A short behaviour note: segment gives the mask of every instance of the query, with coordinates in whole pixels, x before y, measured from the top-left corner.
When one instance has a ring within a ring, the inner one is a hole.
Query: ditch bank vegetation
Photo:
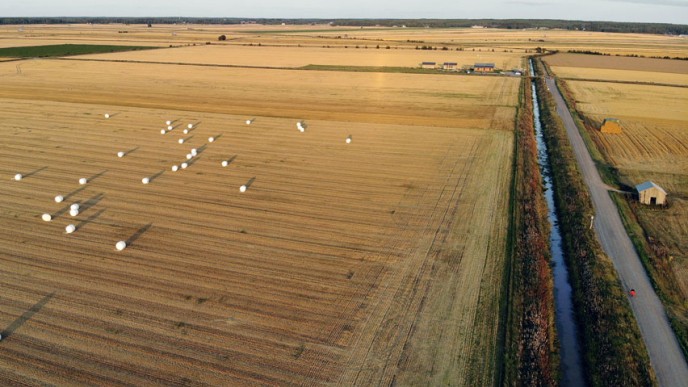
[[[549,151],[555,198],[571,284],[573,288],[573,302],[578,322],[582,344],[584,366],[588,383],[595,386],[608,385],[657,385],[656,379],[636,321],[611,261],[603,252],[594,232],[590,227],[590,215],[594,213],[591,198],[577,165],[575,157],[562,122],[556,114],[554,102],[547,90],[543,77],[536,79],[544,137]],[[538,75],[545,74],[541,61],[536,60]]]
[[[530,78],[525,77],[521,85],[517,118],[515,160],[512,211],[513,238],[510,274],[508,279],[510,300],[507,312],[506,351],[505,358],[504,385],[514,386],[523,385],[556,385],[559,375],[559,354],[556,339],[553,288],[553,278],[550,262],[548,211],[543,192],[533,121],[533,108]]]

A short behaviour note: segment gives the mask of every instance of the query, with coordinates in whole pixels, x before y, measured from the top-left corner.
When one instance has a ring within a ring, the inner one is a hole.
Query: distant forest
[[[554,28],[559,29],[627,33],[640,33],[682,35],[688,34],[688,25],[660,23],[646,23],[560,20],[496,19],[271,19],[249,18],[202,18],[180,17],[157,17],[153,18],[141,17],[0,17],[0,24],[81,24],[85,23],[104,24],[112,23],[133,24],[180,24],[184,23],[205,24],[238,24],[250,22],[271,25],[284,23],[289,24],[330,24],[334,26],[358,26],[362,27],[381,26],[385,27],[404,26],[411,28],[449,28],[479,26],[491,28],[517,29],[532,28]]]

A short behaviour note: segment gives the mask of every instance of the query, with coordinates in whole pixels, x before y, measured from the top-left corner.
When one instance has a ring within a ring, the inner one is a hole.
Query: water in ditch
[[[568,272],[563,253],[561,235],[558,224],[558,218],[554,202],[553,184],[551,176],[549,159],[540,121],[540,113],[535,83],[532,87],[533,109],[534,121],[538,152],[538,161],[543,176],[546,200],[548,208],[548,217],[551,227],[550,244],[553,267],[555,302],[556,313],[555,318],[560,347],[561,361],[561,386],[585,386],[577,328],[572,301],[572,290],[569,280]],[[534,76],[533,64],[531,60],[530,75]]]

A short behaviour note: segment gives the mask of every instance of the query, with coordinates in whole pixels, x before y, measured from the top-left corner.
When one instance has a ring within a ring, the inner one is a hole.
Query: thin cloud
[[[627,3],[643,4],[650,5],[678,6],[681,7],[688,7],[688,1],[682,0],[604,0],[608,2]]]
[[[552,5],[545,2],[534,0],[510,0],[505,2],[505,3],[509,4],[513,4],[531,6],[541,6]]]

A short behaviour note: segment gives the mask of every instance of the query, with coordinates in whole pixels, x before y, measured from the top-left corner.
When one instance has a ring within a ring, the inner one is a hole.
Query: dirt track
[[[637,296],[630,299],[632,308],[636,317],[660,385],[665,386],[688,386],[688,368],[676,338],[671,328],[662,303],[655,293],[631,241],[626,233],[616,208],[609,195],[607,187],[602,181],[560,93],[553,79],[549,77],[546,82],[557,103],[557,112],[564,123],[584,179],[590,190],[595,210],[595,228],[605,252],[612,260],[623,285],[627,289],[634,288],[637,292]]]

